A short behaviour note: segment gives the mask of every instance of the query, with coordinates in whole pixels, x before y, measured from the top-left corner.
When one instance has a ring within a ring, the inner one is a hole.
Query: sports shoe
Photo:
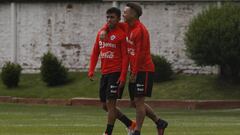
[[[162,120],[160,120],[157,127],[158,135],[164,135],[165,128],[167,128],[168,124],[166,121]]]
[[[136,125],[136,121],[134,120],[132,120],[132,123],[130,127],[126,128],[128,133],[128,135],[133,135]]]
[[[107,133],[103,133],[103,135],[109,135]]]

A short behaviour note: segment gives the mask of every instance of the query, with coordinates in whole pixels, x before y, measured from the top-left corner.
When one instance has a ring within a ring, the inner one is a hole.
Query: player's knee
[[[145,98],[143,97],[135,97],[134,99],[135,105],[142,104],[144,104],[145,100]]]
[[[107,107],[110,112],[111,109],[111,111],[115,109],[116,105],[116,100],[107,100]]]
[[[135,101],[132,100],[130,103],[130,107],[136,108]]]
[[[135,107],[136,109],[139,108],[137,109],[144,108],[144,97],[136,97],[135,99],[134,97]]]
[[[108,111],[106,103],[103,103],[102,105],[102,109],[106,111],[107,112]]]

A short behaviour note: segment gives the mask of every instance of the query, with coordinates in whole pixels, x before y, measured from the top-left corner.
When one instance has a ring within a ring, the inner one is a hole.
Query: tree
[[[219,74],[222,79],[238,81],[240,77],[240,6],[231,4],[228,3],[220,7],[212,6],[202,12],[193,18],[185,35],[185,42],[187,50],[187,55],[196,62],[197,65],[204,66],[211,65],[209,66],[217,65],[221,68]]]
[[[47,83],[48,86],[53,86],[62,85],[68,82],[69,81],[68,74],[68,69],[63,66],[61,61],[58,60],[56,56],[54,56],[51,52],[47,52],[42,58],[41,63],[42,64],[40,70],[41,70],[42,80]]]
[[[9,61],[10,62],[6,62],[3,67],[2,70],[1,77],[4,85],[5,85],[9,88],[17,87],[19,82],[22,69],[22,67],[18,64],[13,63]]]

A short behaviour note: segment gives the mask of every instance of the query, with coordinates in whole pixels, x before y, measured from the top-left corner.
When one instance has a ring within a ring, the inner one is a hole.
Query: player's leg
[[[130,120],[127,116],[122,113],[118,107],[116,107],[117,113],[117,117],[127,128],[126,127],[128,134],[128,135],[132,135],[133,132],[136,126],[136,122],[132,120]],[[119,88],[118,91],[118,99],[121,99],[122,97],[122,93],[123,95],[124,88]]]
[[[153,121],[156,125],[158,133],[158,135],[163,135],[164,133],[165,128],[168,126],[168,123],[165,121],[161,119],[155,114],[153,110],[149,105],[145,103],[146,113],[146,114],[149,118],[153,120]],[[146,88],[146,95],[147,97],[151,97],[153,84],[153,74],[155,73],[151,72],[146,72],[145,86]]]
[[[119,89],[118,85],[120,85],[117,82],[119,78],[120,74],[119,72],[115,72],[117,73],[113,73],[109,74],[107,90],[107,95],[106,93],[107,99],[108,118],[109,118],[108,125],[114,125],[115,120],[116,118],[120,120],[122,123],[126,125],[126,127],[131,127],[134,123],[134,122],[130,120],[127,116],[122,113],[119,108],[116,107],[116,100],[119,98],[121,98],[123,91],[123,89]]]
[[[165,120],[160,119],[154,112],[152,108],[147,104],[145,103],[146,112],[146,116],[150,118],[150,120],[151,118],[153,122],[155,122],[157,128],[158,134],[159,135],[163,135],[164,133],[165,128],[167,128],[168,124]]]
[[[105,94],[106,92],[106,96],[107,102],[106,101],[107,109],[107,113],[108,111],[107,116],[108,120],[107,121],[107,127],[105,133],[109,135],[112,135],[112,133],[114,125],[116,118],[117,114],[116,116],[116,102],[117,96],[118,84],[116,83],[119,77],[117,77],[121,74],[119,73],[112,73],[108,74],[107,78],[106,82],[107,80],[107,88]]]
[[[107,113],[108,111],[108,109],[106,101],[107,101],[107,93],[108,79],[109,75],[107,74],[103,75],[102,75],[100,82],[100,86],[99,93],[100,100],[102,104],[102,109],[106,111]],[[109,130],[111,132],[113,128],[113,125],[108,125],[107,123],[106,131],[105,129],[104,135],[111,135],[109,134],[108,133]]]
[[[130,119],[124,114],[121,112],[120,108],[116,107],[115,113],[117,114],[115,114],[117,119],[121,121],[129,130],[134,130],[136,125],[136,122]],[[102,105],[103,111],[104,109],[107,113],[108,111],[106,103],[103,103]]]
[[[144,119],[146,115],[146,111],[144,103],[145,101],[145,89],[144,85],[145,77],[145,73],[143,72],[138,72],[135,83],[130,83],[129,86],[129,93],[131,100],[132,107],[133,106],[135,106],[136,112],[136,126],[135,130],[134,135],[140,135],[141,130]],[[134,101],[133,103],[133,99],[134,97]]]
[[[116,113],[115,111],[116,115],[115,113],[117,119],[121,121],[126,127],[128,134],[128,135],[132,135],[132,133],[133,133],[136,126],[136,122],[130,119],[124,114],[122,113],[118,107],[116,107]],[[106,103],[103,103],[102,106],[103,109],[107,112],[108,112]]]
[[[129,82],[128,86],[128,90],[130,99],[130,106],[135,108],[136,110],[136,105],[134,100],[136,87],[136,83]],[[131,133],[133,135],[135,131],[135,129],[137,125],[137,124],[136,122],[135,128],[130,128],[128,129],[129,135]]]
[[[128,87],[130,99],[130,103],[131,107],[137,108],[136,107],[134,100],[134,94],[133,90],[135,89],[135,83],[129,83]],[[145,103],[144,106],[145,104],[146,112],[146,116],[153,120],[153,121],[157,121],[158,119],[157,114],[156,116],[152,109],[149,105]]]
[[[112,73],[109,78],[109,81],[108,81],[110,85],[108,88],[109,88],[109,90],[107,95],[108,99],[121,99],[123,92],[124,88],[120,88],[118,87],[119,85],[117,82],[120,76],[120,72],[115,72],[117,73]],[[136,124],[135,121],[130,120],[129,118],[120,111],[119,107],[116,106],[116,101],[115,104],[115,110],[114,108],[115,114],[115,118],[119,119],[127,128],[128,129],[134,130],[132,129],[134,129]],[[131,135],[131,133],[128,134]]]
[[[105,132],[106,133],[109,135],[111,135],[113,130],[114,125],[116,118],[116,107],[115,109],[116,104],[116,100],[114,99],[107,99],[107,103],[105,104],[107,104],[108,114],[107,112],[108,116],[108,121],[107,128]]]
[[[158,118],[159,119],[157,115],[155,114],[153,110],[149,105],[145,103],[144,106],[145,104],[146,112],[146,116],[150,118],[152,121],[157,122]]]
[[[144,120],[146,113],[145,104],[144,106],[145,98],[146,97],[134,97],[135,104],[136,108],[136,126],[135,130],[134,135],[140,135],[141,130]]]

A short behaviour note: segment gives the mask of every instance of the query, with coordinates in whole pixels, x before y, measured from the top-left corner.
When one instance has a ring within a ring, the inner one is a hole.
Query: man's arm
[[[99,34],[98,34],[94,45],[90,59],[90,64],[88,74],[88,78],[89,76],[90,80],[93,80],[94,72],[98,59],[100,53],[99,44]]]
[[[141,31],[140,29],[135,33],[137,33],[134,38],[134,43],[136,47],[135,54],[135,61],[134,61],[132,74],[135,74],[136,75],[138,71],[139,67],[139,64],[141,60],[140,58],[140,54],[143,46],[142,43],[143,45],[142,39],[143,39],[142,35],[143,36]]]
[[[100,31],[100,40],[104,40],[106,36],[109,31],[109,28],[107,24],[103,25],[103,26]],[[119,21],[118,25],[121,30],[123,30],[123,32],[127,33],[127,31],[128,27],[126,23],[120,22]]]
[[[128,69],[129,62],[127,50],[127,43],[125,39],[125,37],[122,41],[121,46],[122,63],[121,65],[122,65],[121,75],[120,76],[119,81],[124,82],[126,81],[126,77]]]
[[[141,62],[140,56],[139,58],[142,48],[143,50],[142,46],[143,48],[142,41],[142,36],[143,36],[141,31],[140,29],[135,33],[137,33],[134,38],[134,43],[136,47],[135,54],[135,61],[134,61],[131,74],[130,79],[131,82],[135,82],[136,80],[136,76],[138,72],[139,66],[140,60]]]

